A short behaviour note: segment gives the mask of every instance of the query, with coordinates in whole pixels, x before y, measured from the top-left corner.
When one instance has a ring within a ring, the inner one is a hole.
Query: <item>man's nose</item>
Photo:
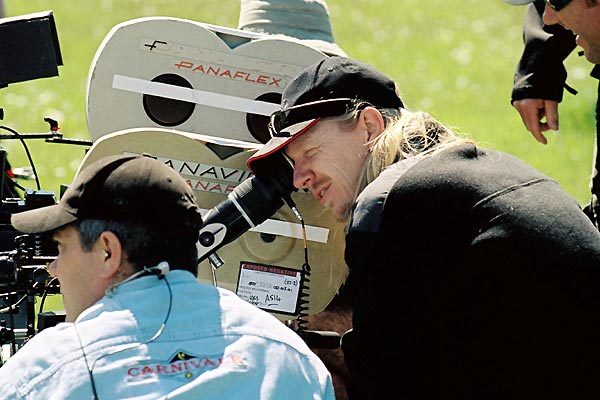
[[[296,164],[294,168],[293,181],[294,186],[299,189],[308,189],[314,179],[314,175],[310,169],[306,168],[301,165]]]
[[[49,274],[53,277],[57,277],[56,270],[56,268],[57,260],[55,260],[51,262],[48,268],[48,270]]]
[[[560,24],[559,19],[556,11],[549,6],[547,5],[546,4],[543,16],[543,20],[544,24],[549,25]]]

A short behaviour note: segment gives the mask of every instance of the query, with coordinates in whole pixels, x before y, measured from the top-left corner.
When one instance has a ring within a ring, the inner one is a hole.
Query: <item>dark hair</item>
[[[162,261],[168,261],[171,270],[178,269],[186,270],[197,276],[198,258],[196,244],[199,233],[195,230],[182,230],[175,232],[166,231],[153,227],[127,221],[123,221],[92,219],[87,219],[75,223],[80,239],[82,250],[90,252],[102,232],[109,231],[115,234],[120,241],[128,257],[128,262],[132,264],[137,271],[145,267],[155,266]]]

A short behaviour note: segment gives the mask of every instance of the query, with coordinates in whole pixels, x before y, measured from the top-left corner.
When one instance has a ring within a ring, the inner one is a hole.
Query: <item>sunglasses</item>
[[[566,7],[572,0],[544,0],[547,5],[555,11],[559,11]]]
[[[332,99],[316,101],[295,106],[282,110],[276,111],[271,114],[270,121],[268,126],[269,132],[272,137],[289,137],[293,134],[284,131],[286,128],[298,123],[311,120],[318,118],[324,118],[341,116],[349,113],[354,109],[355,100],[348,98],[340,98],[336,99]]]

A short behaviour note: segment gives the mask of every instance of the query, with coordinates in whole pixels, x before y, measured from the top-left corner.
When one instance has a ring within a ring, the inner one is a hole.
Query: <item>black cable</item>
[[[13,353],[14,355],[17,351],[16,344],[15,325],[14,320],[13,310],[9,310],[9,319],[12,331],[11,340],[12,355]],[[9,293],[8,297],[7,297],[10,304],[12,293]],[[18,307],[19,302],[18,302],[14,304]]]
[[[27,145],[21,134],[14,130],[8,127],[0,125],[0,129],[3,129],[11,133],[16,136],[20,141],[21,142],[26,153],[34,174],[37,187],[37,190],[41,190],[41,188],[38,175],[32,158]]]
[[[2,149],[1,151],[0,149],[0,154],[2,154],[1,159],[2,166],[1,164],[1,166],[2,176],[0,184],[0,199],[4,199],[4,190],[6,182],[6,178],[8,178],[8,176],[6,172],[6,159],[7,155],[6,151]]]
[[[58,280],[56,279],[58,278],[54,277],[45,285],[45,288],[41,298],[41,301],[39,309],[39,313],[40,315],[43,311],[45,300],[48,294],[48,288],[53,282],[54,281]]]
[[[302,228],[303,238],[304,262],[302,265],[302,273],[300,285],[298,312],[296,320],[297,324],[297,329],[299,334],[306,329],[307,322],[304,318],[308,316],[308,311],[309,295],[308,291],[310,287],[311,265],[310,267],[308,256],[308,250],[305,224],[303,218],[300,218]]]
[[[4,173],[5,179],[7,179],[9,183],[15,186],[21,190],[24,191],[27,189],[21,185],[9,176]]]
[[[81,349],[83,358],[90,378],[92,388],[93,396],[93,400],[98,400],[98,397],[94,379],[93,376],[92,371],[89,367],[89,363],[88,362],[86,353],[85,353],[81,339],[75,323],[73,325],[74,329],[75,327],[75,332]]]
[[[302,265],[302,273],[300,283],[300,292],[298,298],[298,312],[296,320],[296,330],[299,335],[302,336],[302,332],[306,330],[305,326],[307,322],[304,318],[308,316],[308,314],[309,292],[308,294],[311,272],[311,267],[309,263],[309,259],[307,238],[305,222],[300,212],[289,194],[288,196],[283,197],[283,199],[293,212],[301,223],[304,255],[304,262]]]

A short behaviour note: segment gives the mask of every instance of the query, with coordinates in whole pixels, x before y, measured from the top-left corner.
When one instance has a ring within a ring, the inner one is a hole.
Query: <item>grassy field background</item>
[[[581,92],[576,97],[567,93],[560,107],[561,130],[548,134],[549,145],[541,145],[525,130],[518,115],[509,102],[514,67],[521,50],[521,24],[524,7],[511,7],[500,0],[482,3],[476,0],[463,0],[459,9],[454,2],[428,0],[328,0],[336,42],[351,56],[373,64],[396,80],[405,102],[410,108],[426,110],[444,122],[475,138],[483,145],[509,152],[523,159],[556,179],[582,204],[587,203],[593,143],[593,116],[596,82],[589,76],[590,66],[585,59],[574,54],[568,60],[569,84]],[[99,44],[113,26],[121,22],[143,16],[174,16],[233,28],[237,27],[240,5],[238,0],[175,1],[171,0],[100,0],[92,2],[28,0],[5,0],[7,16],[13,16],[46,10],[54,11],[64,63],[58,77],[12,84],[0,91],[0,106],[6,111],[3,124],[23,133],[46,131],[48,126],[42,119],[47,116],[59,120],[64,137],[88,139],[85,109],[85,94],[88,70]],[[84,149],[76,146],[49,144],[33,140],[29,142],[43,189],[57,191],[60,184],[70,182],[84,154]],[[28,165],[24,151],[16,141],[4,141],[1,145],[9,150],[9,158],[16,167]]]
[[[514,67],[522,49],[521,26],[524,8],[509,6],[501,0],[448,2],[436,0],[328,0],[336,42],[352,57],[371,63],[395,79],[405,102],[411,109],[422,109],[477,140],[483,145],[514,154],[554,178],[583,205],[588,202],[594,136],[593,117],[597,82],[588,76],[592,66],[574,53],[568,60],[569,84],[580,92],[575,97],[567,93],[560,107],[560,132],[548,133],[549,145],[540,145],[525,129],[509,101]],[[4,108],[6,118],[0,123],[23,133],[48,131],[43,118],[50,117],[59,121],[65,137],[89,140],[85,110],[86,81],[91,61],[100,43],[113,26],[121,22],[144,16],[172,16],[233,28],[237,27],[240,5],[238,0],[117,0],[79,1],[5,0],[7,17],[48,10],[54,11],[64,64],[58,77],[12,84],[0,90],[0,107]],[[60,183],[70,183],[84,155],[84,147],[44,143],[41,139],[28,142],[40,178],[42,189],[58,192]],[[22,147],[16,140],[5,140],[0,144],[8,150],[11,163],[18,168],[29,164]],[[34,182],[22,182],[26,186],[34,188]]]

